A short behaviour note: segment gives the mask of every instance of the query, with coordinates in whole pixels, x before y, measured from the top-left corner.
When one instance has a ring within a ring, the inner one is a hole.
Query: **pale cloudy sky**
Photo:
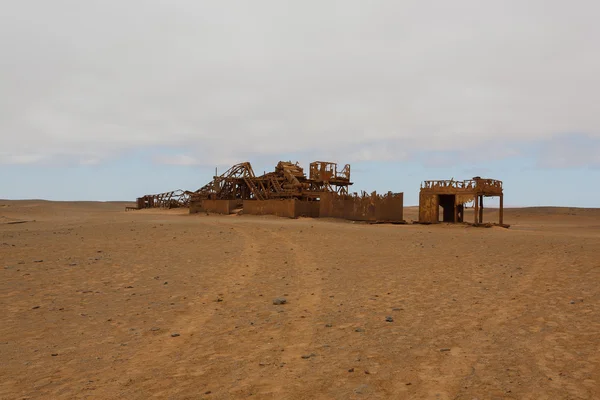
[[[0,198],[28,197],[62,199],[127,199],[149,192],[198,188],[210,179],[213,169],[248,160],[268,170],[280,159],[314,160],[323,159],[354,164],[357,189],[406,191],[408,201],[417,195],[419,180],[484,175],[505,180],[514,205],[556,204],[600,206],[600,189],[588,188],[577,196],[563,195],[553,199],[543,186],[555,175],[575,188],[588,181],[600,182],[600,119],[598,102],[600,61],[600,3],[591,0],[415,1],[306,0],[302,1],[102,0],[0,0],[0,172]]]

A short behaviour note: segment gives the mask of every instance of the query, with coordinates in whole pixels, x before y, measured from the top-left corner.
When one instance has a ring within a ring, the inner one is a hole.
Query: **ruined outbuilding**
[[[447,180],[437,180],[425,181],[421,186],[419,200],[419,223],[436,223],[441,222],[460,223],[465,221],[465,204],[473,202],[474,206],[474,225],[483,225],[484,197],[499,197],[499,225],[503,225],[503,192],[502,181],[491,179],[484,179],[478,176],[472,179],[463,181]]]

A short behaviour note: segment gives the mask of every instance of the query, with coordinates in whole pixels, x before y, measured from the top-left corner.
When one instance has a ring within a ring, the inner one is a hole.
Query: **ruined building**
[[[350,183],[350,165],[346,165],[338,172],[336,163],[317,161],[310,164],[310,174],[308,178],[298,163],[280,161],[273,172],[266,173],[260,176],[256,176],[249,161],[235,165],[219,176],[214,176],[212,181],[191,194],[192,200],[198,201],[203,199],[220,200],[261,200],[290,198],[307,201],[317,200],[325,193],[336,193],[340,195],[347,195]]]
[[[182,207],[189,207],[190,213],[202,212],[228,214],[242,210],[243,214],[272,215],[294,218],[301,217],[321,217],[340,218],[358,221],[403,223],[403,193],[388,193],[384,195],[373,193],[349,194],[349,187],[353,184],[350,179],[350,164],[339,169],[336,163],[320,161],[310,163],[308,177],[299,163],[280,161],[273,171],[257,176],[249,162],[236,164],[220,175],[216,174],[210,182],[195,191],[177,191],[145,196],[138,198],[135,209],[159,207],[165,208]]]
[[[484,197],[489,197],[498,196],[500,200],[499,211],[499,224],[503,226],[503,192],[502,181],[491,179],[484,179],[477,176],[472,179],[463,181],[447,180],[441,180],[425,181],[421,186],[419,200],[419,223],[436,223],[440,222],[440,208],[442,209],[441,222],[464,222],[465,218],[465,203],[474,202],[474,225],[483,224]]]

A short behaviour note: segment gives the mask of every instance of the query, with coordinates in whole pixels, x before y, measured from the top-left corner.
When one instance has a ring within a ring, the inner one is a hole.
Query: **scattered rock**
[[[449,348],[442,348],[441,347],[440,352],[448,352],[452,350]]]
[[[178,337],[181,335],[178,333],[173,333],[172,332],[171,337]]]
[[[354,389],[354,392],[357,394],[368,394],[371,390],[371,389],[368,384],[363,384]]]
[[[393,318],[394,317],[388,316],[385,318],[386,322],[392,322],[394,321]]]
[[[278,298],[276,298],[273,300],[273,304],[276,305],[282,305],[287,303],[287,299],[282,297]]]
[[[312,353],[307,355],[302,355],[301,358],[304,359],[309,359],[316,356],[316,354]]]

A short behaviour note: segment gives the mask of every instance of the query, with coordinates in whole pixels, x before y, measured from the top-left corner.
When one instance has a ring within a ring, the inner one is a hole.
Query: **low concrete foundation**
[[[240,200],[210,200],[207,199],[203,200],[190,200],[190,214],[204,212],[222,214],[230,214],[235,209],[240,207],[242,203]]]

